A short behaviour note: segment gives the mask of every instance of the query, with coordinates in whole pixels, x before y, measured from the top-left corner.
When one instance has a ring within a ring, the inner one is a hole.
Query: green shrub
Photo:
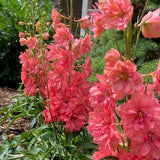
[[[43,10],[46,11],[46,17],[50,17],[53,2],[50,0],[46,0],[44,7],[41,0],[37,0],[37,6],[32,6],[30,1],[22,0],[21,1],[17,0],[0,0],[0,52],[0,66],[1,70],[0,75],[0,86],[7,86],[11,87],[18,88],[20,82],[21,82],[20,78],[21,66],[19,62],[19,58],[20,52],[24,50],[24,47],[21,47],[19,43],[19,38],[18,36],[19,32],[23,32],[25,31],[25,27],[24,26],[20,26],[18,25],[19,21],[28,22],[37,21],[42,13],[43,13]],[[33,13],[32,8],[34,8],[34,21],[33,18]],[[33,28],[27,28],[27,29],[28,30]]]

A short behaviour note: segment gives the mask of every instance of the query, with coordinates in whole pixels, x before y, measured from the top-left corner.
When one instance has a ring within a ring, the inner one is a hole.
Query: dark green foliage
[[[12,140],[10,140],[3,134],[2,136],[3,140],[1,144],[0,151],[0,159],[7,160],[11,159],[22,160],[20,159],[27,160],[59,160],[89,160],[91,159],[92,151],[96,149],[97,147],[93,142],[91,137],[86,129],[81,130],[80,132],[74,133],[69,133],[61,132],[62,134],[58,133],[55,137],[53,126],[48,127],[44,124],[34,130],[30,130],[29,132],[25,132],[20,135],[14,136]],[[56,136],[58,137],[58,141],[56,140]],[[60,130],[60,125],[59,128]]]
[[[28,6],[28,5],[27,1],[22,1],[22,5],[18,0],[7,0],[9,1],[0,0],[0,27],[0,66],[1,70],[0,75],[0,85],[3,86],[8,85],[6,86],[12,87],[16,87],[19,85],[20,79],[20,70],[21,66],[20,66],[18,58],[20,51],[24,50],[20,47],[19,42],[18,34],[19,32],[19,27],[18,25],[19,21],[23,21],[25,18],[25,11]]]
[[[19,21],[27,22],[31,22],[35,21],[36,22],[44,11],[46,11],[46,16],[48,20],[51,15],[52,3],[54,3],[50,0],[46,0],[44,5],[41,0],[37,0],[37,6],[32,6],[28,0],[20,0],[22,1],[16,0],[0,0],[0,69],[1,67],[0,76],[0,86],[7,86],[15,88],[18,88],[20,82],[21,82],[20,78],[21,66],[19,62],[19,56],[21,51],[24,51],[24,47],[21,47],[19,43],[19,38],[18,36],[19,32],[24,32],[25,30],[24,26],[20,26],[18,25]],[[28,27],[25,31],[32,30],[33,30],[33,27]],[[36,8],[35,9],[33,14],[32,7]]]

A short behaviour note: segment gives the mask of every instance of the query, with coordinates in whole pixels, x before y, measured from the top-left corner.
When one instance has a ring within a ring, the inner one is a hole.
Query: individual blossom
[[[138,131],[138,134],[144,130],[151,129],[151,130],[155,127],[160,125],[160,119],[159,121],[160,113],[160,105],[156,98],[152,96],[148,95],[144,93],[139,92],[135,92],[135,93],[131,95],[131,99],[130,99],[125,103],[118,107],[116,110],[117,113],[121,119],[121,122],[120,122],[123,126],[124,132],[132,141],[132,139]]]
[[[35,78],[33,77],[28,76],[27,79],[24,84],[24,89],[26,96],[30,96],[31,95],[35,96],[35,95],[37,92],[37,84],[35,82]]]
[[[142,19],[142,20],[138,26],[141,26],[142,28],[142,33],[144,37],[149,38],[159,38],[160,36],[160,9],[158,9],[152,12],[151,11],[146,14]]]
[[[44,40],[48,40],[49,36],[49,34],[50,33],[46,32],[42,34]]]
[[[131,4],[130,0],[106,0],[106,1],[97,5],[100,10],[102,14],[105,18],[105,29],[112,30],[116,28],[118,29],[116,30],[125,30],[123,29],[127,28],[128,24],[132,17],[133,13],[133,6]]]
[[[137,155],[130,152],[127,152],[123,149],[122,148],[118,154],[118,159],[121,160],[150,160],[148,159],[143,156],[137,156]]]
[[[121,60],[121,58],[119,53],[120,52],[115,49],[111,49],[106,53],[105,57],[106,63],[106,67],[114,67],[115,63],[119,60]]]
[[[20,21],[19,24],[21,26],[25,25],[25,22]]]
[[[25,38],[26,33],[22,32],[19,32],[19,38]]]
[[[90,30],[92,30],[94,34],[94,38],[96,38],[100,37],[100,34],[101,36],[105,29],[104,27],[105,19],[105,17],[103,15],[98,12],[92,12],[88,14],[93,17],[93,22],[92,29]]]
[[[84,38],[76,39],[73,41],[72,47],[72,51],[73,51],[76,58],[80,58],[83,56],[81,55],[88,54],[91,52],[91,47],[93,46],[93,42],[91,41],[92,39],[91,35],[87,34],[86,34]]]
[[[60,23],[62,17],[65,17],[57,11],[58,10],[52,9],[52,16],[53,26],[55,26]]]
[[[80,23],[80,27],[85,30],[88,30],[92,23],[90,19],[89,21],[89,15],[87,15],[85,16],[80,19],[75,21],[75,22],[79,22]]]
[[[64,25],[60,25],[56,27],[55,28],[55,32],[56,32],[53,37],[55,41],[55,43],[59,46],[68,47],[69,43],[73,40],[73,36],[70,32],[68,28]]]
[[[105,73],[107,77],[108,82],[111,84],[113,91],[118,92],[123,92],[124,94],[124,96],[128,94],[132,94],[130,93],[135,90],[138,86],[142,85],[143,81],[143,79],[141,75],[136,71],[136,67],[137,68],[135,64],[131,63],[131,61],[127,60],[123,61],[117,61],[114,66],[115,67],[108,67],[105,68],[106,72]]]
[[[21,46],[22,46],[26,45],[26,41],[28,41],[24,38],[20,38],[20,40],[19,41]]]
[[[36,37],[27,37],[26,44],[29,49],[37,49],[38,43],[38,41]]]
[[[160,94],[160,62],[159,60],[159,64],[156,71],[153,72],[153,83],[156,91],[159,96]]]
[[[149,160],[156,160],[154,159],[159,160],[160,158],[160,151],[159,153],[160,147],[160,134],[159,129],[156,129],[160,127],[159,125],[157,126],[155,126],[157,127],[151,130],[150,129],[146,130],[143,130],[139,132],[136,132],[132,138],[131,140],[131,144],[132,152],[136,153],[137,155],[146,157]]]
[[[94,108],[96,108],[94,107],[99,108],[103,107],[109,110],[114,110],[116,106],[115,99],[113,97],[113,93],[111,89],[111,86],[108,84],[106,79],[104,75],[103,76],[99,75],[97,75],[97,77],[99,81],[99,84],[98,82],[94,82],[94,86],[92,88],[91,86],[90,93],[90,100],[91,104]]]
[[[98,144],[98,147],[99,151],[95,153],[97,155],[93,155],[94,159],[96,160],[100,160],[100,159],[105,157],[106,156],[108,156],[116,154],[118,145],[121,140],[120,139],[120,135],[116,125],[116,121],[113,109],[112,111],[102,107],[101,109],[97,108],[96,108],[91,112],[89,114],[89,124],[87,128],[90,132],[90,133],[93,137],[93,141]],[[100,155],[100,154],[104,156],[104,157],[101,156]],[[99,158],[98,158],[99,156],[101,157]],[[106,155],[107,154],[109,155]]]
[[[40,21],[37,21],[35,25],[35,27],[39,28],[40,30]]]

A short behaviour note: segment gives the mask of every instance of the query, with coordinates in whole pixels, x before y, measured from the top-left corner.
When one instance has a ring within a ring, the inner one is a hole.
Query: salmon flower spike
[[[159,38],[160,36],[160,8],[158,9],[153,12],[149,12],[143,17],[141,23],[137,26],[141,26],[142,28],[142,33],[145,38]]]

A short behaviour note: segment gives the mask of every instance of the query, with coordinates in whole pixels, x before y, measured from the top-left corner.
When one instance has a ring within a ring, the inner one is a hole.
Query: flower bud
[[[21,21],[19,23],[20,26],[23,26],[25,23]]]

